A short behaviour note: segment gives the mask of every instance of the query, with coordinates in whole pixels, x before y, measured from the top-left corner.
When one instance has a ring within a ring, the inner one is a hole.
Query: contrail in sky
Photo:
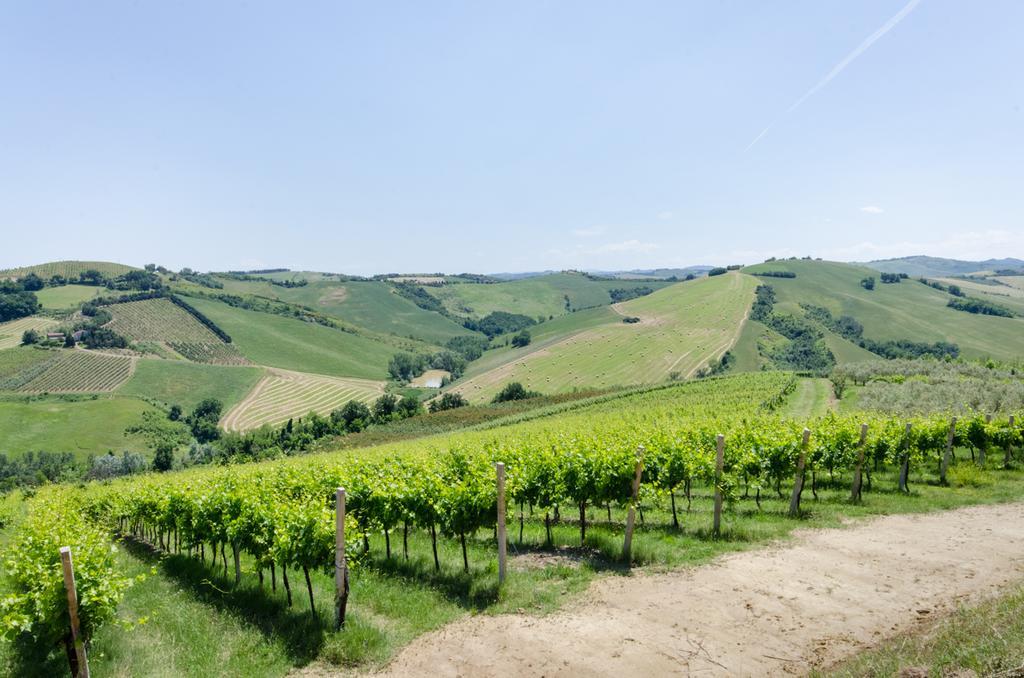
[[[773,121],[745,148],[744,152],[750,150],[783,117],[793,112],[810,97],[826,85],[839,74],[851,63],[913,11],[922,0],[910,0],[902,9],[861,43],[826,74],[821,80],[805,93],[781,115]]]

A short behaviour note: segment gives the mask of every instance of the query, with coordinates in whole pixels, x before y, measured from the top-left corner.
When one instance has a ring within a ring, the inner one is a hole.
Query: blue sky
[[[402,3],[39,2],[0,5],[0,268],[69,257],[216,269],[281,266],[358,273],[397,271],[496,271],[574,268],[603,269],[748,262],[794,254],[853,260],[921,253],[968,258],[1024,255],[1024,74],[1024,2],[932,0],[631,2]]]

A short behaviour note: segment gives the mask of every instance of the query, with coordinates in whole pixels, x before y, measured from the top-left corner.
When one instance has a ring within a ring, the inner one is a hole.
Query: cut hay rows
[[[76,279],[82,273],[88,270],[95,270],[108,277],[117,277],[137,268],[130,266],[111,262],[81,261],[66,260],[0,271],[0,279],[19,278],[34,273],[44,279],[48,279],[55,275],[60,275],[67,279]]]
[[[290,419],[306,416],[312,411],[324,416],[352,400],[370,403],[384,393],[383,382],[349,378],[331,377],[276,369],[272,369],[267,376],[260,380],[249,395],[223,417],[221,426],[230,431],[244,431],[258,428],[264,424],[279,425]]]
[[[190,342],[195,343],[222,343],[217,336],[188,312],[166,299],[160,298],[111,305],[107,308],[114,317],[108,327],[124,337],[136,341]]]
[[[0,323],[0,350],[14,347],[20,344],[24,332],[30,329],[34,329],[40,332],[44,332],[58,323],[54,319],[32,316],[4,323]]]
[[[83,350],[61,350],[55,359],[29,367],[34,373],[40,365],[44,368],[37,373],[27,374],[23,371],[20,375],[30,377],[12,390],[24,393],[86,393],[109,392],[118,388],[130,377],[134,369],[134,360],[129,357],[94,353]]]

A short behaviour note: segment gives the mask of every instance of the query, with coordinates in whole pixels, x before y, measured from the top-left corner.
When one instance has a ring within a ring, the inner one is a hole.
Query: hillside
[[[575,310],[611,304],[610,289],[632,289],[644,287],[659,289],[672,283],[659,280],[615,280],[593,279],[581,273],[564,272],[489,284],[465,283],[450,284],[439,287],[423,287],[427,292],[441,301],[449,312],[457,315],[483,317],[494,311],[503,311],[525,315],[534,318],[559,316]]]
[[[745,268],[744,272],[752,274],[774,271],[795,272],[796,278],[762,277],[759,281],[775,288],[778,301],[776,309],[803,317],[802,304],[810,304],[827,308],[836,317],[843,315],[851,316],[864,326],[864,337],[877,341],[908,340],[919,342],[951,342],[957,344],[965,357],[993,357],[1014,361],[1024,354],[1024,319],[978,315],[948,308],[949,294],[925,285],[911,278],[896,284],[876,283],[874,290],[866,290],[859,282],[866,277],[878,277],[878,272],[869,268],[843,263],[799,260],[764,263]]]
[[[0,270],[0,279],[10,279],[23,277],[33,273],[46,280],[56,275],[69,279],[77,278],[81,274],[90,270],[94,270],[108,277],[116,277],[138,268],[118,263],[98,261],[83,261],[65,260],[4,270]]]
[[[575,388],[654,383],[673,377],[686,378],[715,361],[735,343],[751,304],[756,281],[751,277],[734,273],[670,286],[652,294],[615,305],[607,309],[595,309],[561,319],[561,323],[577,322],[576,327],[564,327],[547,342],[544,330],[551,331],[556,322],[542,324],[538,329],[538,342],[515,352],[507,352],[504,363],[481,373],[473,373],[452,388],[475,402],[491,399],[507,382],[519,381],[528,389],[546,393],[557,393]],[[628,318],[638,318],[638,323],[623,322]]]
[[[862,265],[880,272],[897,273],[906,273],[912,277],[924,276],[929,277],[937,277],[963,275],[985,271],[994,271],[1002,269],[1024,269],[1024,260],[1014,258],[994,259],[979,261],[971,261],[925,256],[905,257],[867,262]]]

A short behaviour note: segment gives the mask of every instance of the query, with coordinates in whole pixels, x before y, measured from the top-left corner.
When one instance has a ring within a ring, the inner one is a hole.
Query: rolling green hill
[[[50,310],[68,310],[75,309],[82,303],[102,295],[106,291],[105,287],[81,285],[66,285],[55,287],[47,287],[35,293],[43,309]]]
[[[608,291],[612,289],[632,289],[640,287],[659,289],[672,283],[659,280],[596,280],[576,272],[565,272],[497,283],[484,284],[466,283],[452,284],[441,287],[424,287],[428,292],[439,299],[449,311],[455,314],[482,317],[494,311],[504,311],[526,315],[534,318],[564,315],[572,309],[583,309],[612,303]]]
[[[864,337],[879,341],[907,339],[920,342],[946,341],[956,343],[965,357],[994,357],[1002,359],[1017,359],[1024,354],[1024,319],[977,315],[948,308],[949,294],[929,287],[911,278],[895,284],[883,284],[878,279],[878,272],[869,268],[843,263],[800,260],[770,262],[745,268],[744,272],[753,274],[768,271],[789,271],[796,274],[795,278],[762,277],[758,280],[775,288],[778,300],[777,311],[802,315],[801,302],[828,308],[834,316],[849,315],[864,325]],[[860,280],[868,276],[876,277],[875,289],[870,291],[860,286]],[[844,356],[836,353],[837,360]]]
[[[392,285],[379,281],[360,281],[342,282],[326,279],[310,280],[309,284],[301,287],[287,288],[266,282],[237,280],[221,276],[225,292],[240,295],[252,294],[302,305],[371,331],[421,339],[430,343],[441,344],[452,337],[473,334],[456,322],[438,313],[423,309],[398,294]],[[307,279],[296,273],[298,280]]]
[[[1024,261],[1012,258],[1002,259],[992,259],[981,261],[971,261],[925,256],[910,256],[899,258],[868,262],[862,265],[880,272],[899,273],[906,273],[912,277],[924,276],[929,277],[936,277],[962,275],[983,271],[992,271],[1000,269],[1014,269],[1024,267]]]
[[[192,298],[188,302],[231,336],[235,347],[253,363],[310,373],[371,379],[383,379],[387,377],[387,363],[399,348],[372,338],[287,317],[236,308],[218,301]]]
[[[170,360],[147,359],[138,361],[133,375],[117,392],[122,395],[151,399],[169,405],[178,404],[188,411],[204,398],[214,398],[222,402],[225,411],[243,399],[263,374],[264,370],[258,367],[206,365]]]
[[[578,324],[574,331],[566,327],[559,334],[538,335],[539,341],[515,353],[508,352],[507,361],[484,372],[472,374],[454,386],[454,390],[477,402],[490,399],[508,382],[519,381],[529,389],[547,393],[556,393],[578,388],[654,383],[668,379],[672,374],[687,378],[717,359],[735,343],[752,302],[756,279],[733,273],[686,283],[678,283],[647,296],[560,320],[568,324],[570,318]],[[559,329],[553,322],[540,325],[541,330]],[[624,318],[638,318],[639,322],[625,323]]]

